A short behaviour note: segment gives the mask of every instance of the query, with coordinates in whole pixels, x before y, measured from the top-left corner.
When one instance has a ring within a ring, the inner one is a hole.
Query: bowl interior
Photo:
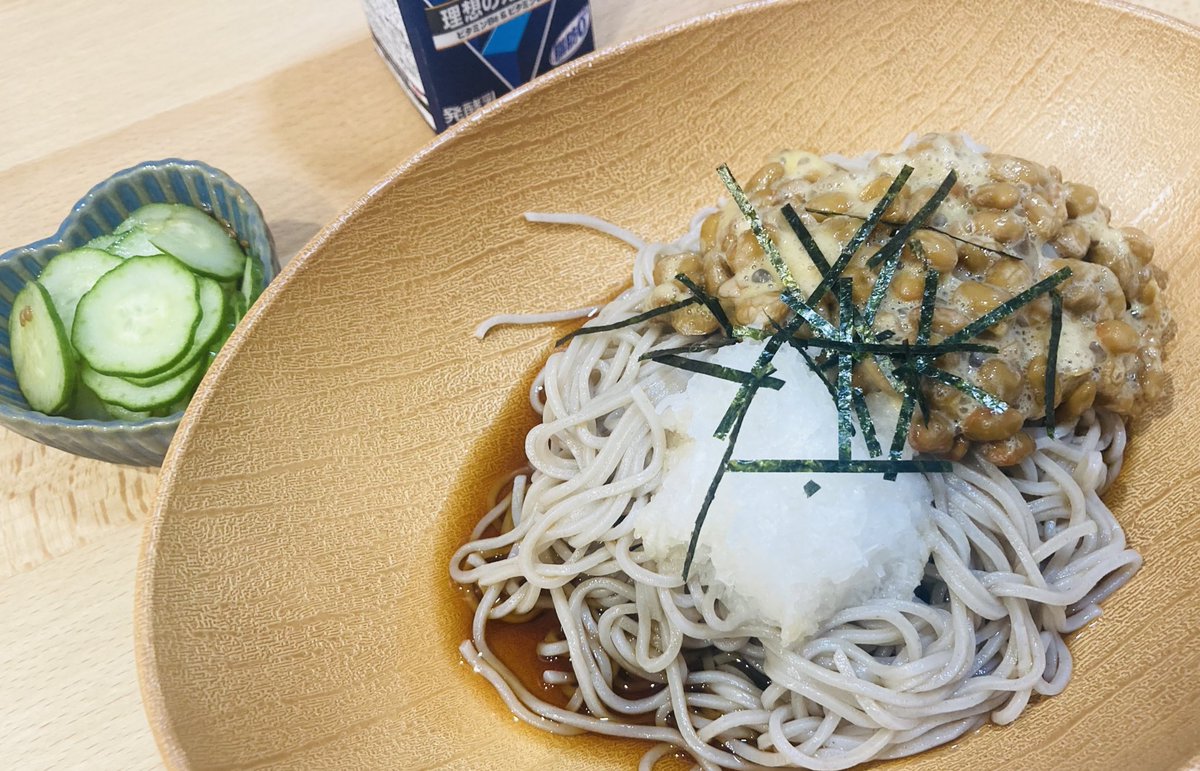
[[[169,159],[149,162],[118,172],[94,187],[70,211],[55,236],[0,254],[0,423],[22,435],[71,452],[110,461],[147,465],[160,463],[179,421],[179,415],[136,421],[77,420],[33,412],[18,387],[9,346],[8,320],[16,294],[58,254],[80,247],[99,235],[110,233],[133,211],[149,203],[181,203],[204,209],[214,215],[235,234],[251,259],[259,260],[268,281],[279,272],[271,234],[260,210],[247,191],[225,173],[199,162]]]
[[[783,146],[850,153],[895,146],[912,130],[965,130],[990,147],[1059,166],[1066,178],[1091,183],[1112,204],[1114,220],[1142,227],[1154,237],[1180,331],[1169,351],[1173,396],[1135,430],[1125,473],[1108,498],[1146,562],[1140,575],[1105,604],[1106,615],[1074,638],[1075,677],[1063,695],[1034,704],[1013,727],[993,728],[905,762],[915,768],[1007,767],[1018,756],[1023,768],[1174,768],[1200,752],[1190,708],[1200,697],[1200,651],[1182,644],[1200,608],[1191,578],[1200,567],[1191,517],[1198,484],[1191,438],[1200,428],[1200,412],[1186,408],[1196,387],[1198,273],[1189,253],[1200,225],[1200,156],[1190,152],[1200,120],[1200,41],[1194,31],[1111,5],[1077,3],[821,2],[757,5],[571,67],[440,138],[321,235],[271,289],[260,314],[240,332],[187,417],[169,460],[143,555],[137,615],[140,666],[150,719],[169,763],[182,768],[268,766],[354,768],[411,766],[610,769],[635,767],[640,746],[601,737],[553,737],[515,722],[498,698],[457,656],[470,613],[446,577],[449,552],[466,537],[498,475],[521,464],[523,435],[535,418],[525,403],[532,377],[563,328],[504,329],[480,344],[470,336],[475,324],[494,313],[572,308],[610,297],[628,280],[630,253],[605,236],[521,221],[522,210],[584,211],[657,239],[672,237],[722,191],[712,169],[723,160],[748,176],[765,154]]]

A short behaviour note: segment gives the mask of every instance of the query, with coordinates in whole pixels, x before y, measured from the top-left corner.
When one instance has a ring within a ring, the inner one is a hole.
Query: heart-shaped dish
[[[70,453],[109,462],[143,466],[160,466],[183,413],[137,421],[76,420],[32,411],[17,386],[8,339],[8,318],[16,295],[27,282],[34,279],[53,257],[111,231],[135,209],[156,202],[188,204],[206,210],[231,229],[248,255],[261,263],[265,280],[269,282],[279,270],[273,239],[261,211],[247,190],[225,173],[202,162],[173,159],[146,162],[118,172],[95,186],[74,205],[54,236],[0,253],[0,425],[28,438]]]

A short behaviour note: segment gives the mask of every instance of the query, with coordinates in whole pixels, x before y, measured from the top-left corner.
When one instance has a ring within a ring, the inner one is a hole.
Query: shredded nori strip
[[[822,298],[833,282],[840,278],[842,273],[852,258],[874,230],[886,210],[906,183],[914,169],[905,165],[860,227],[843,248],[838,258],[808,298],[808,304],[815,303]]]
[[[882,449],[865,398],[865,394],[861,388],[852,388],[852,403],[870,456],[874,458],[882,455]]]
[[[902,402],[889,451],[889,458],[897,462],[902,456],[910,428],[914,410],[920,389],[920,384],[911,376],[908,380],[901,379]],[[927,344],[931,336],[934,311],[940,275],[937,271],[928,269],[925,274],[921,308],[918,322],[917,345],[922,346]],[[896,477],[892,472],[884,475],[888,481],[894,481]]]
[[[852,407],[853,396],[852,381],[854,357],[851,353],[838,354],[837,399],[838,425],[838,456],[840,460],[849,461],[851,457]],[[847,279],[839,279],[835,289],[839,307],[839,320],[843,330],[847,330],[852,321],[852,282]]]
[[[787,338],[791,337],[803,321],[799,316],[795,316],[768,340],[751,371],[757,377],[764,377],[773,371],[772,360]],[[758,387],[755,382],[742,385],[714,432],[714,438],[723,439],[730,435],[733,426],[746,411]]]
[[[830,271],[831,266],[827,259],[792,205],[788,203],[783,206],[781,212],[785,220],[789,225],[805,249],[808,255],[822,277]]]
[[[1008,317],[1027,304],[1055,288],[1069,278],[1072,273],[1070,268],[1065,267],[1036,283],[973,321],[964,328],[945,338],[944,342],[955,343],[969,340]]]
[[[554,344],[557,348],[575,337],[590,334],[612,331],[644,322],[648,320],[700,302],[699,298],[693,296],[679,301],[650,310],[621,321],[608,324],[588,327],[582,327],[561,338]]]
[[[811,497],[822,488],[819,484],[812,480],[808,480],[803,486],[803,489],[807,497]]]
[[[1011,253],[957,236],[947,231],[929,225],[925,225],[916,229],[939,233],[959,243],[970,246],[1014,260],[1021,260],[1022,258]],[[805,207],[804,211],[813,214],[825,216],[842,216],[859,220],[866,220],[865,216],[813,208]],[[886,222],[882,223],[891,228],[894,234],[902,225]]]
[[[901,359],[919,356],[925,357],[929,356],[936,357],[949,353],[964,352],[999,353],[997,346],[981,343],[955,343],[951,344],[941,343],[926,345],[912,345],[905,342],[895,344],[875,343],[860,341],[829,340],[817,338],[803,341],[806,346],[839,352],[845,351],[858,354],[870,354]],[[893,338],[894,333],[882,339]]]
[[[682,573],[683,581],[687,579],[701,532],[706,518],[718,488],[730,461],[740,431],[746,415],[746,409],[742,408],[737,412],[729,431],[727,444],[721,462],[717,468],[706,492],[699,512],[695,521],[686,554]],[[757,384],[751,384],[752,393],[757,390]]]
[[[894,233],[880,250],[868,262],[868,266],[874,267],[891,258],[892,254],[899,254],[916,229],[923,227],[926,221],[936,210],[949,193],[957,180],[957,175],[955,171],[951,170],[930,198],[909,220]]]
[[[835,340],[845,341],[845,337],[842,331],[822,316],[807,303],[794,294],[787,291],[781,297],[782,301],[790,308],[805,322],[812,326],[814,330],[828,338]]]
[[[638,360],[644,361],[656,359],[663,356],[705,352],[736,344],[741,341],[735,338],[716,338],[679,347],[653,350],[641,355]]]
[[[759,215],[732,174],[727,165],[723,164],[716,171],[736,204],[749,223],[751,231],[771,263],[785,288],[789,290],[796,290],[797,286],[795,280],[773,241],[763,226]]]
[[[743,384],[748,384],[757,380],[760,386],[774,390],[780,390],[785,384],[783,380],[769,376],[757,378],[751,373],[700,360],[692,359],[672,354],[668,354],[654,359],[657,363],[732,382]]]
[[[877,473],[948,472],[953,464],[949,461],[923,459],[905,460],[848,460],[778,459],[732,459],[725,462],[728,470],[734,473]]]
[[[1007,403],[989,392],[950,372],[930,366],[923,370],[921,374],[955,388],[975,400],[995,414],[1002,414],[1010,408]]]
[[[690,290],[693,296],[699,299],[712,314],[726,336],[731,338],[735,336],[733,326],[719,301],[699,287],[696,283],[683,273],[678,273],[674,279]]]
[[[918,323],[917,336],[917,346],[927,344],[932,336],[932,325],[938,288],[940,280],[940,273],[931,269],[926,271],[923,287],[922,302]]]
[[[1051,306],[1051,325],[1045,370],[1044,401],[1045,414],[1044,422],[1048,437],[1054,438],[1055,420],[1054,415],[1058,352],[1063,322],[1063,297],[1057,290],[1052,290],[1050,294]]]
[[[882,302],[895,276],[900,264],[900,256],[898,252],[890,257],[883,265],[878,275],[874,286],[862,313],[863,324],[868,328],[872,326]]]
[[[830,381],[821,367],[809,353],[804,346],[806,341],[802,341],[795,338],[789,338],[788,343],[802,356],[812,372],[819,378],[829,393],[832,401],[837,402],[837,394],[833,385]]]

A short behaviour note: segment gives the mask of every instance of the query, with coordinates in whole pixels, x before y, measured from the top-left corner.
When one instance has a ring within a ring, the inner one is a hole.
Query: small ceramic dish
[[[222,171],[197,161],[169,159],[148,162],[120,171],[93,187],[72,209],[54,235],[0,254],[0,425],[30,439],[71,453],[108,462],[144,466],[160,466],[183,413],[136,421],[79,420],[31,411],[16,382],[8,336],[8,319],[15,296],[26,283],[35,278],[55,255],[81,246],[97,236],[110,232],[136,208],[155,202],[180,203],[195,206],[213,214],[234,233],[249,257],[260,261],[267,282],[279,272],[273,240],[260,209],[247,190]]]

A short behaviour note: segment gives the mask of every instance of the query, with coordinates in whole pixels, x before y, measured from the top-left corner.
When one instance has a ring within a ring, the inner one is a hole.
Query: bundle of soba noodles
[[[496,688],[516,716],[546,731],[639,737],[652,742],[641,767],[681,750],[703,769],[769,767],[841,769],[873,759],[907,755],[953,740],[987,721],[1011,723],[1034,697],[1062,692],[1072,671],[1064,636],[1099,616],[1099,604],[1141,565],[1101,496],[1120,468],[1127,421],[1159,396],[1162,385],[1161,345],[1170,321],[1149,266],[1153,246],[1140,230],[1113,227],[1094,190],[1033,162],[986,152],[960,136],[931,135],[909,140],[900,152],[852,159],[782,151],[742,185],[722,166],[727,197],[672,244],[645,244],[617,228],[609,231],[637,248],[631,288],[565,340],[540,373],[530,400],[542,421],[526,438],[527,468],[514,471],[451,564],[452,578],[474,590],[475,621],[461,654]],[[525,620],[552,613],[558,626],[536,649],[548,663],[541,683],[522,682],[487,644],[492,624]]]

